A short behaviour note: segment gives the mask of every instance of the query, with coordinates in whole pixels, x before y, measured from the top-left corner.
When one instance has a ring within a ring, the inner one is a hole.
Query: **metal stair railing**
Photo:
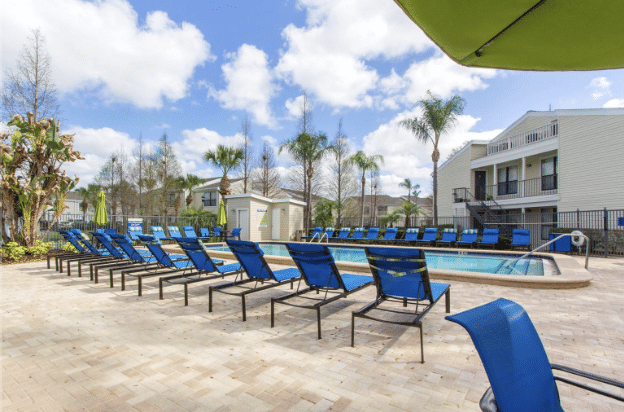
[[[574,231],[571,233],[561,234],[561,235],[536,248],[531,251],[512,261],[508,262],[505,266],[517,263],[518,261],[527,257],[533,254],[537,251],[551,244],[564,237],[568,236],[574,238],[584,238],[587,242],[586,248],[585,269],[588,269],[589,254],[590,244],[590,238],[579,231]],[[582,241],[581,243],[577,246],[582,246]]]
[[[329,236],[326,232],[322,234],[319,239],[318,243],[321,243],[324,237],[326,239],[326,243],[328,243]]]

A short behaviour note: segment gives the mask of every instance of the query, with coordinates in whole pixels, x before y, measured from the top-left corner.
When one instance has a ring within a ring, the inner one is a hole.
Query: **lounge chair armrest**
[[[616,380],[607,378],[562,365],[555,364],[551,364],[551,369],[561,371],[606,384],[624,389],[624,383]],[[592,387],[564,378],[555,375],[555,379],[592,392],[596,393],[624,402],[624,397],[620,396]]]

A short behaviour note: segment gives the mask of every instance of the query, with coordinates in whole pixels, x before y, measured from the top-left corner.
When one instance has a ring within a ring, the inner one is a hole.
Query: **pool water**
[[[433,269],[452,270],[483,273],[540,276],[557,273],[550,261],[546,266],[542,258],[533,257],[517,260],[518,255],[511,255],[457,251],[432,251],[426,250],[425,255],[428,268]],[[357,247],[330,247],[330,251],[336,261],[367,263],[366,255],[363,248]],[[290,256],[284,244],[261,243],[260,247],[266,255],[281,256]],[[228,247],[219,247],[211,249],[217,251],[229,251]]]

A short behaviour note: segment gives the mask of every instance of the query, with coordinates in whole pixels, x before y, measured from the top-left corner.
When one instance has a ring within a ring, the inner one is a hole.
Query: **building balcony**
[[[516,149],[521,147],[538,143],[558,136],[558,123],[555,119],[555,121],[537,128],[512,136],[503,138],[495,141],[487,145],[487,156],[494,155],[499,153]]]
[[[558,183],[557,174],[546,175],[539,178],[517,181],[509,181],[487,186],[477,187],[473,193],[467,188],[459,188],[453,189],[453,203],[464,203],[496,201],[497,202],[513,199],[521,199],[535,197],[540,197],[558,194]]]

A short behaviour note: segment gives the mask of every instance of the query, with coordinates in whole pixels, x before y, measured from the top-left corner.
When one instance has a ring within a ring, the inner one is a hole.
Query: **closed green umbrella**
[[[219,204],[219,208],[217,216],[217,226],[221,226],[222,227],[226,225],[227,221],[225,207],[223,200],[221,200]]]
[[[556,0],[516,0],[512,1],[486,0],[459,1],[455,0],[394,0],[410,18],[450,57],[457,62],[466,66],[524,70],[555,71],[612,69],[624,67],[624,34],[622,28],[622,17],[624,13],[624,2],[613,0],[574,1]]]
[[[97,199],[94,218],[96,225],[101,226],[105,226],[108,222],[108,218],[106,209],[105,198],[105,194],[101,189],[97,196]]]

